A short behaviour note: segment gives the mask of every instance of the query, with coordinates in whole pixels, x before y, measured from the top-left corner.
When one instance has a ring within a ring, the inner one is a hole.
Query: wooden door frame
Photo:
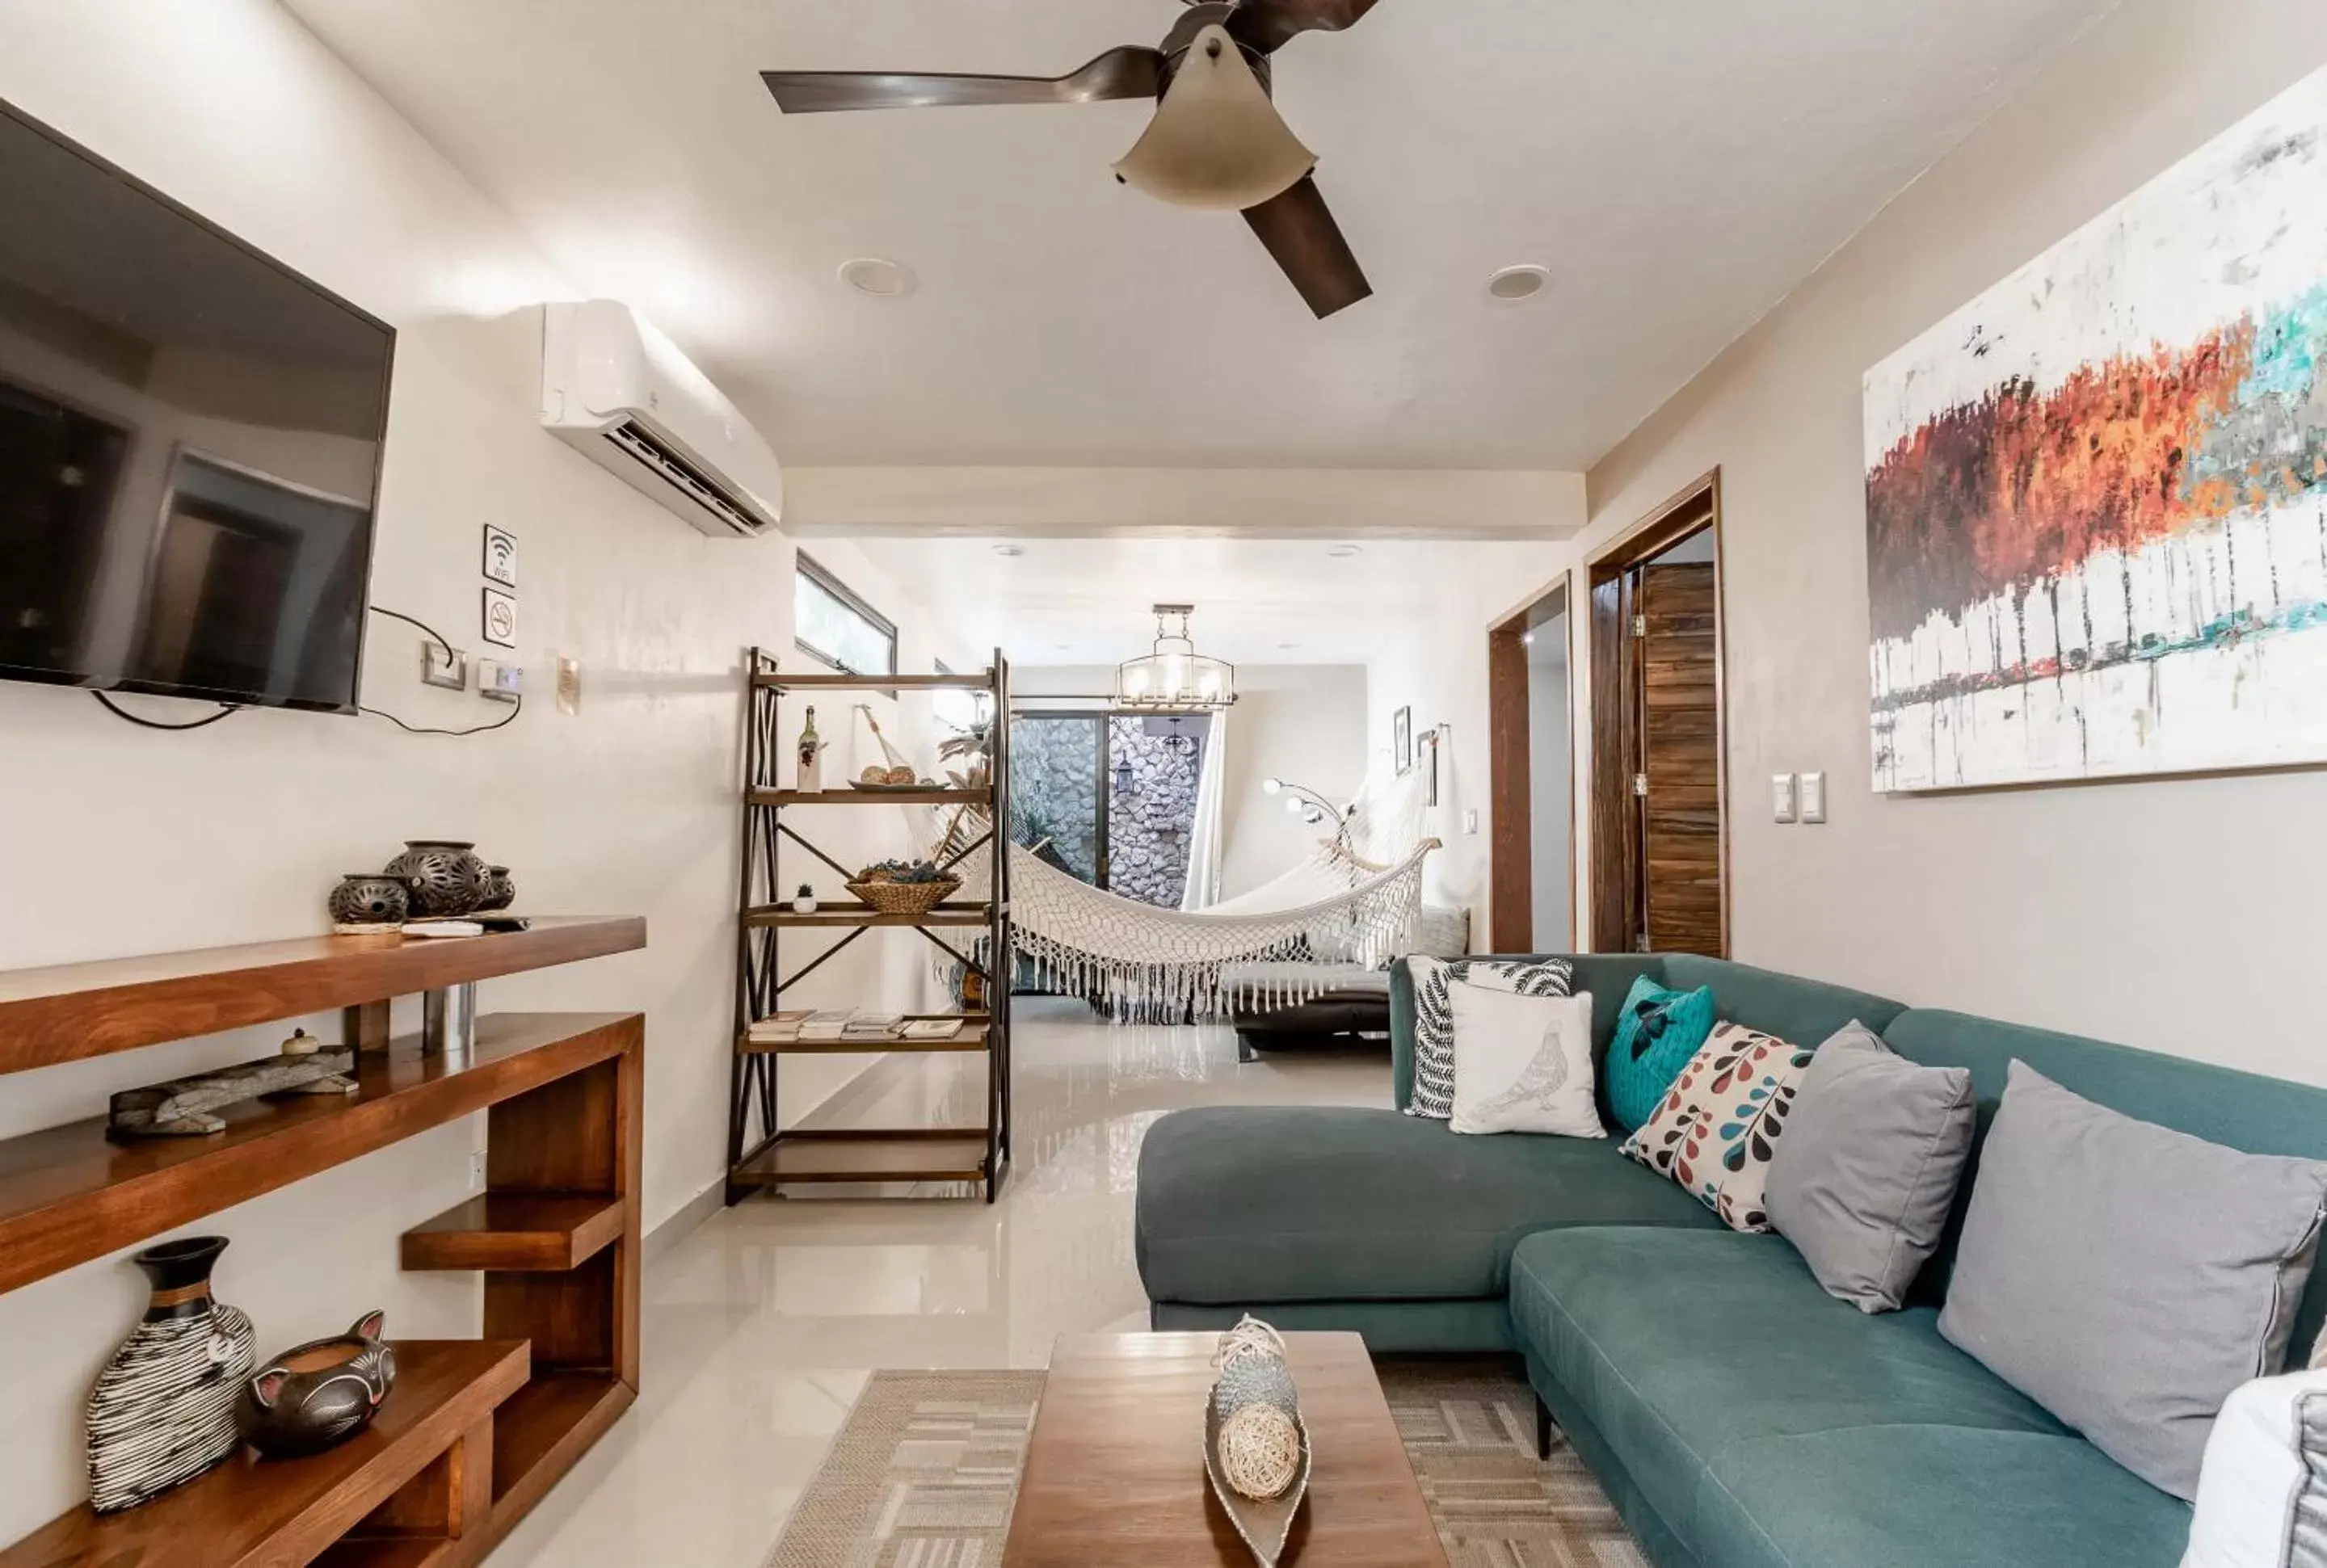
[[[1640,934],[1631,893],[1634,874],[1636,807],[1623,747],[1631,607],[1627,594],[1631,571],[1708,527],[1715,543],[1715,673],[1722,947],[1732,952],[1731,797],[1728,763],[1725,668],[1725,576],[1721,471],[1717,468],[1700,478],[1588,558],[1584,566],[1589,604],[1591,780],[1590,789],[1591,951],[1632,952]]]
[[[1491,823],[1487,951],[1513,954],[1533,951],[1534,869],[1532,849],[1532,742],[1529,692],[1531,677],[1525,639],[1530,618],[1547,602],[1556,600],[1569,648],[1567,707],[1572,730],[1575,710],[1572,602],[1567,580],[1562,577],[1510,616],[1488,631],[1488,678]],[[1569,836],[1565,880],[1570,909],[1570,946],[1575,946],[1576,867],[1576,778],[1571,737],[1568,791]]]

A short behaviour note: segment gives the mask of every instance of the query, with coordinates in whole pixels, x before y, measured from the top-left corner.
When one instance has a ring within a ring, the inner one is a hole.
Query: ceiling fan
[[[1371,289],[1313,179],[1317,157],[1300,143],[1269,101],[1275,51],[1304,32],[1346,30],[1363,17],[1376,0],[1186,0],[1187,9],[1157,46],[1113,48],[1065,76],[1052,78],[932,73],[762,71],[762,79],[782,111],[789,114],[882,108],[1088,102],[1154,97],[1159,105],[1145,134],[1115,167],[1119,179],[1169,202],[1201,209],[1238,210],[1319,319],[1369,296]]]

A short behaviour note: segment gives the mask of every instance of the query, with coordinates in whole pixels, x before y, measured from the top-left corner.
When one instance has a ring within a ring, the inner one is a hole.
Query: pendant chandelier
[[[1183,604],[1158,604],[1152,607],[1157,622],[1153,653],[1118,665],[1116,692],[1116,705],[1128,709],[1162,712],[1211,712],[1225,709],[1237,700],[1234,667],[1225,661],[1198,654],[1186,625],[1195,607]]]

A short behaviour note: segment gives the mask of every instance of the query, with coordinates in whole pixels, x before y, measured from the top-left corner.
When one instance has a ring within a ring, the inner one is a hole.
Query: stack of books
[[[952,1038],[959,1030],[958,1021],[945,1019],[906,1022],[902,1014],[847,1010],[815,1011],[803,1009],[782,1011],[752,1024],[747,1034],[754,1045],[777,1045],[793,1043],[862,1043],[876,1045],[902,1039],[923,1041]]]

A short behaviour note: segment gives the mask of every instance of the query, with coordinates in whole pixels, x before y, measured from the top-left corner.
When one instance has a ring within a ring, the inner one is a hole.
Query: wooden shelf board
[[[933,690],[954,689],[992,691],[995,685],[993,671],[946,674],[875,676],[847,674],[794,674],[763,671],[753,674],[753,685],[780,690]]]
[[[785,1132],[774,1143],[734,1170],[730,1180],[740,1185],[774,1185],[780,1183],[913,1181],[979,1181],[986,1180],[986,1132],[977,1128]]]
[[[463,1059],[422,1053],[416,1037],[359,1058],[357,1095],[245,1102],[218,1113],[229,1123],[225,1132],[207,1137],[107,1143],[102,1115],[0,1142],[0,1293],[23,1286],[528,1091],[625,1050],[643,1026],[636,1013],[491,1014],[478,1022],[475,1048]]]
[[[531,1508],[635,1399],[635,1390],[609,1371],[542,1368],[499,1406],[494,1421],[492,1531],[495,1537]]]
[[[0,1073],[23,1070],[642,947],[646,922],[634,918],[537,918],[528,931],[456,938],[324,936],[0,973]]]
[[[0,1568],[61,1568],[65,1564],[102,1564],[106,1568],[265,1568],[309,1561],[453,1444],[459,1436],[526,1386],[530,1357],[525,1341],[397,1341],[397,1383],[370,1428],[320,1455],[292,1461],[261,1461],[249,1450],[193,1481],[137,1508],[99,1518],[83,1505],[0,1553]],[[368,1564],[428,1561],[418,1558],[354,1557],[341,1560]]]
[[[486,1270],[514,1272],[555,1272],[573,1270],[621,1237],[625,1220],[625,1203],[619,1196],[489,1191],[472,1198],[402,1235],[401,1265],[406,1271]]]
[[[884,914],[866,906],[825,907],[803,915],[780,905],[754,906],[747,912],[747,923],[754,927],[809,928],[890,927],[985,927],[993,921],[990,904],[942,903],[922,915]]]
[[[859,790],[844,786],[810,793],[788,789],[754,789],[747,792],[750,804],[756,807],[784,807],[822,805],[901,805],[992,804],[993,793],[989,789],[939,787],[909,789]]]
[[[402,1536],[344,1537],[314,1559],[313,1568],[435,1568],[451,1562],[460,1544],[448,1537]]]

